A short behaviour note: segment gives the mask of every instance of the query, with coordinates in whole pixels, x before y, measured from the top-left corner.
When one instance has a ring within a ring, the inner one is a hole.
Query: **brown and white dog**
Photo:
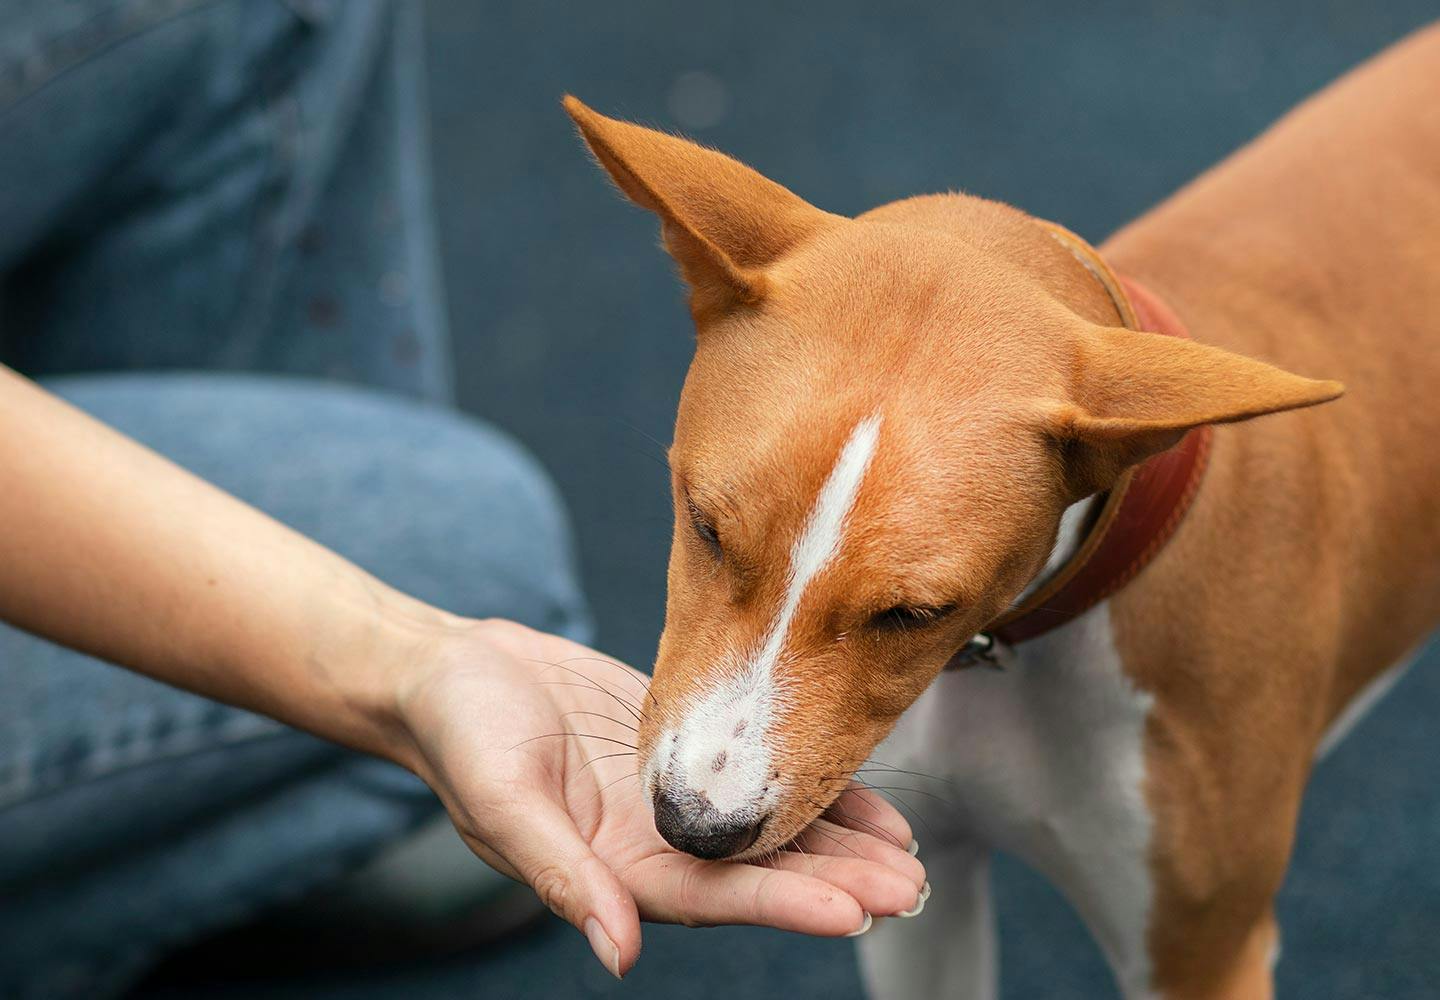
[[[993,845],[1017,854],[1053,880],[1090,925],[1127,997],[1269,997],[1277,945],[1272,900],[1285,871],[1304,785],[1313,764],[1440,620],[1440,29],[1429,29],[1355,72],[1096,250],[1015,208],[959,194],[911,198],[850,219],[828,214],[723,154],[565,102],[590,148],[626,196],[660,216],[665,242],[689,286],[699,341],[680,404],[671,458],[676,515],[666,624],[639,743],[641,772],[665,838],[700,857],[752,857],[783,845],[820,814],[883,739],[885,763],[947,778],[964,815],[938,828],[924,855],[936,892],[922,921],[886,921],[861,941],[868,986],[877,997],[993,997],[996,972],[986,861]],[[1146,496],[1162,513],[1100,544],[1140,552],[1055,622],[993,652],[1003,669],[944,669],[960,649],[1089,559],[1110,499],[1139,482],[1129,471],[1197,441],[1176,494]],[[1167,316],[1170,306],[1194,339],[1139,331]],[[1207,430],[1336,399],[1342,386],[1291,372],[1344,379],[1341,404]]]

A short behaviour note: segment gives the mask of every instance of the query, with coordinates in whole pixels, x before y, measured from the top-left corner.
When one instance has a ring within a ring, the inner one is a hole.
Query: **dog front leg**
[[[993,1000],[997,995],[997,943],[990,887],[990,851],[966,841],[923,853],[933,892],[922,913],[915,918],[878,920],[872,930],[859,940],[861,970],[868,994],[874,1000]]]

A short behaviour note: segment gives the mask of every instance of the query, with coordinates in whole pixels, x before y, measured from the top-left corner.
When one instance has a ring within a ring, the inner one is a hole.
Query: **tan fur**
[[[682,395],[672,455],[676,512],[666,623],[640,746],[642,761],[681,704],[760,638],[783,594],[789,549],[849,430],[870,413],[884,413],[881,442],[852,511],[842,553],[807,590],[780,665],[792,697],[775,766],[790,788],[753,853],[781,845],[815,817],[962,642],[996,616],[1044,564],[1063,508],[1200,423],[1225,423],[1334,399],[1340,387],[1283,370],[1343,377],[1351,393],[1341,404],[1218,430],[1200,498],[1168,548],[1111,606],[1127,673],[1156,699],[1147,740],[1157,896],[1150,941],[1157,988],[1172,997],[1269,996],[1270,901],[1284,873],[1302,789],[1319,735],[1365,682],[1415,644],[1440,618],[1440,409],[1429,402],[1440,377],[1440,101],[1440,32],[1429,30],[1320,96],[1241,153],[1114,238],[1103,250],[1114,265],[1153,286],[1186,321],[1198,344],[1124,331],[1100,284],[1033,220],[1012,208],[956,194],[913,198],[847,220],[821,211],[724,155],[566,103],[592,150],[626,195],[655,212],[692,291],[698,349]],[[876,630],[872,616],[895,605],[956,607],[936,624],[900,632]],[[719,561],[691,527],[690,501],[716,526],[725,552]]]
[[[1303,105],[1258,141],[1113,238],[1103,249],[1108,259],[1163,294],[1202,340],[1302,369],[1342,376],[1349,392],[1342,404],[1217,433],[1206,483],[1181,532],[1143,578],[1113,602],[1120,650],[1139,683],[1157,694],[1150,739],[1151,794],[1158,822],[1155,867],[1161,894],[1152,937],[1158,979],[1178,996],[1228,996],[1205,985],[1244,957],[1251,929],[1269,920],[1270,897],[1283,879],[1303,787],[1321,733],[1374,674],[1398,661],[1435,625],[1440,609],[1440,412],[1433,396],[1440,379],[1440,92],[1440,31],[1432,28],[1408,40]]]

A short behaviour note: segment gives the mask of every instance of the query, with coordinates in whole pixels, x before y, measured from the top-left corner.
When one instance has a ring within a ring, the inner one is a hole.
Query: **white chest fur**
[[[1109,960],[1126,997],[1146,996],[1150,969],[1144,940],[1153,889],[1146,861],[1152,825],[1143,790],[1145,777],[1144,732],[1152,698],[1134,687],[1124,673],[1112,637],[1108,604],[1102,604],[1071,624],[1007,652],[1004,672],[978,668],[943,674],[909,710],[875,757],[889,765],[929,773],[953,783],[942,790],[957,800],[959,817],[933,823],[936,837],[976,841],[1014,854],[1047,876],[1076,907]]]

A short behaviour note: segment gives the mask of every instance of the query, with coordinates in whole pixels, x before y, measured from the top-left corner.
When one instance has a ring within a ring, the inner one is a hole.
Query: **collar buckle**
[[[946,666],[946,670],[957,670],[980,666],[1000,672],[1005,669],[998,656],[998,644],[996,639],[990,632],[980,632],[974,636],[954,655]]]

